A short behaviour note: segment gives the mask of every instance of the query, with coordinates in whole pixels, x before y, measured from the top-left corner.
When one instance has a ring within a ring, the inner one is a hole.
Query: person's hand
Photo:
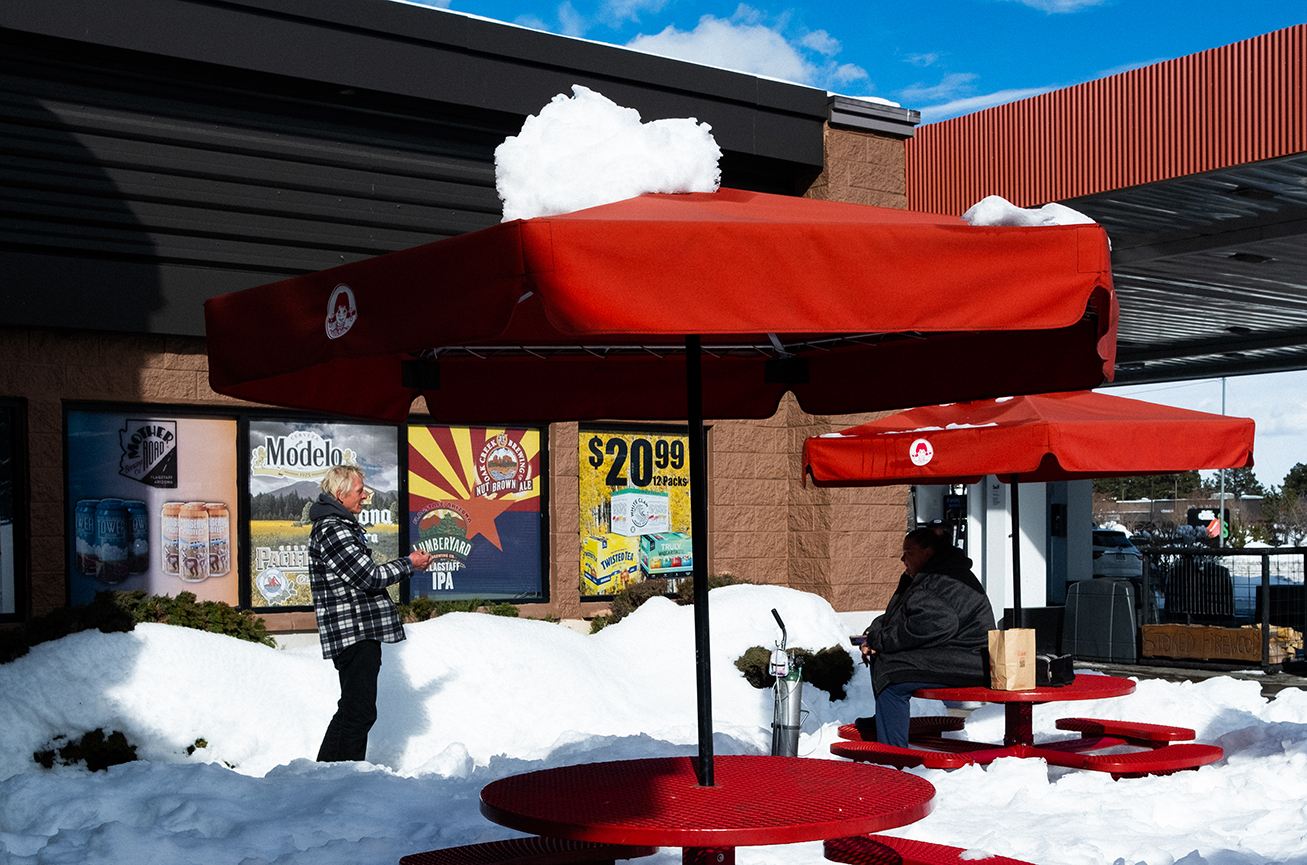
[[[862,658],[864,665],[870,666],[871,662],[872,656],[876,654],[869,644],[864,642],[861,647]]]
[[[427,570],[433,558],[431,554],[423,550],[414,550],[408,557],[412,563],[415,570]]]

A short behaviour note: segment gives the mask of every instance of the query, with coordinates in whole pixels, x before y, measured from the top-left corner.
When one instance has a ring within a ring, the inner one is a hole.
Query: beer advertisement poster
[[[541,434],[539,428],[498,428],[434,426],[409,426],[408,497],[409,540],[413,547],[429,551],[435,558],[430,570],[416,573],[410,584],[411,595],[450,599],[519,600],[543,597],[542,532],[540,461]]]
[[[237,421],[233,418],[201,418],[129,411],[69,411],[67,415],[69,542],[71,604],[88,604],[99,590],[144,590],[153,595],[175,595],[191,591],[199,601],[212,600],[236,605],[240,599],[237,569],[234,565],[238,535],[236,473]]]
[[[366,499],[359,519],[376,562],[385,563],[398,556],[398,431],[395,427],[361,424],[250,420],[250,454],[249,497],[251,607],[310,607],[312,602],[308,571],[308,544],[312,527],[308,509],[322,491],[320,483],[327,470],[335,465],[358,465],[365,474]],[[398,601],[398,586],[388,589]]]
[[[582,597],[610,597],[631,583],[653,578],[667,579],[669,592],[675,591],[680,580],[691,575],[692,567],[688,434],[683,428],[648,426],[596,426],[582,424],[579,438],[581,571],[578,579]]]
[[[16,490],[14,440],[17,413],[12,407],[0,405],[0,616],[13,616],[18,612],[16,595],[15,560],[16,555],[14,523],[15,495]]]

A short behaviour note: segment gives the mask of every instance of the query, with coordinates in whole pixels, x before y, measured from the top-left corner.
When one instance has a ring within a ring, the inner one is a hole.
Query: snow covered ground
[[[696,744],[692,611],[657,598],[622,622],[591,637],[543,622],[458,613],[408,627],[408,642],[385,648],[379,721],[371,736],[370,763],[321,765],[311,762],[338,695],[334,671],[316,650],[278,650],[164,625],[144,625],[127,634],[83,633],[40,646],[0,671],[0,863],[393,863],[407,853],[516,835],[483,819],[477,808],[480,787],[508,774],[577,762],[695,753]],[[1133,696],[1077,705],[1075,714],[1192,726],[1201,741],[1222,745],[1227,758],[1195,772],[1114,782],[1106,775],[1049,768],[1040,761],[1008,759],[984,768],[917,772],[938,788],[935,813],[897,834],[1050,865],[1307,863],[1307,692],[1290,688],[1268,703],[1255,682],[1216,678],[1196,685],[1143,680]],[[718,754],[768,752],[772,693],[750,688],[732,663],[748,646],[773,644],[779,633],[769,610],[779,609],[794,646],[847,645],[848,629],[824,600],[778,587],[732,586],[711,593],[715,745]],[[97,727],[122,731],[138,747],[141,760],[94,774],[78,767],[39,768],[31,756],[59,734],[79,735]],[[800,754],[825,760],[837,725],[871,712],[870,684],[860,665],[846,701],[833,702],[813,687],[803,689],[809,711]],[[740,865],[816,865],[824,860],[817,843],[739,849]],[[966,732],[979,739],[1001,739],[1002,708],[988,705],[972,713]],[[1035,709],[1036,737],[1066,737],[1051,725],[1064,711]],[[680,852],[668,848],[646,863],[676,865]],[[916,701],[916,713],[939,713],[941,705]]]

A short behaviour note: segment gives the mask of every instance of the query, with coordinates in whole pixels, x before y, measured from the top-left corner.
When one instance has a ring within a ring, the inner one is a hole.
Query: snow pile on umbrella
[[[1053,202],[1038,208],[1020,208],[998,195],[991,195],[974,204],[963,214],[962,219],[974,226],[1012,226],[1023,227],[1061,225],[1094,224],[1094,220],[1082,213],[1059,203]]]
[[[559,93],[536,115],[528,117],[518,135],[507,138],[495,151],[497,191],[504,204],[503,221],[561,214],[631,198],[646,193],[714,192],[719,188],[721,151],[711,133],[711,127],[692,118],[672,118],[643,123],[637,110],[620,106],[590,88],[574,84],[572,97]]]

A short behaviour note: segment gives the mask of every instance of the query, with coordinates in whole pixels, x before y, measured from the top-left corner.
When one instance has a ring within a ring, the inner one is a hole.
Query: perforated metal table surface
[[[1093,675],[1076,675],[1070,684],[1059,687],[1044,686],[1022,691],[1004,691],[981,687],[951,687],[919,689],[913,695],[918,698],[967,702],[992,702],[1005,704],[1005,746],[1033,745],[1032,712],[1034,705],[1053,702],[1104,699],[1128,695],[1134,692],[1136,685],[1134,681],[1117,677]]]
[[[782,844],[870,833],[915,822],[931,812],[935,790],[930,783],[911,774],[877,766],[828,760],[744,755],[715,757],[715,786],[699,787],[692,757],[662,758],[582,764],[532,772],[497,780],[482,789],[481,813],[490,820],[518,830],[552,837],[620,844],[684,847],[686,862],[730,863],[735,846]]]

